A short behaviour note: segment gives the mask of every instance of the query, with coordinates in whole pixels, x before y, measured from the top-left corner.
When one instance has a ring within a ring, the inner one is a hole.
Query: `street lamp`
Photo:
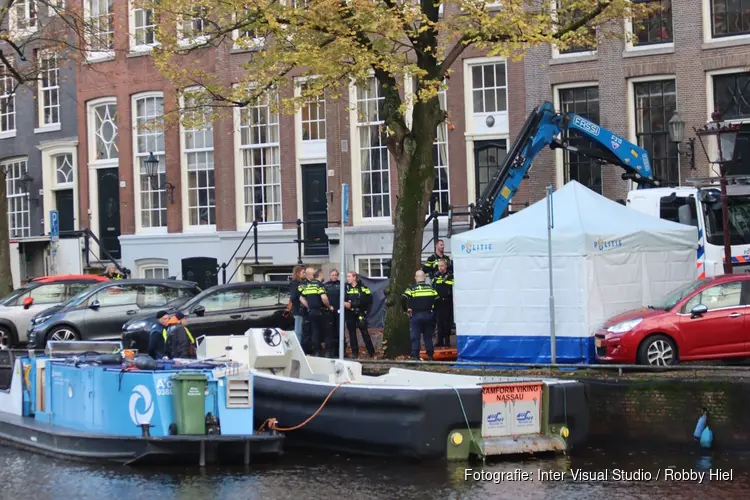
[[[143,161],[145,168],[147,177],[150,179],[152,186],[154,186],[154,181],[158,179],[159,173],[159,159],[151,152],[149,152],[149,156]],[[165,182],[165,190],[168,200],[172,205],[174,202],[174,194],[175,186],[169,182]]]
[[[724,268],[725,274],[732,274],[732,261],[729,222],[726,170],[726,164],[734,160],[735,146],[740,126],[736,124],[729,124],[722,121],[721,115],[717,110],[711,115],[712,121],[695,132],[701,143],[702,148],[709,162],[719,166],[722,212],[722,221],[725,259]]]
[[[694,158],[695,146],[695,139],[694,137],[687,139],[687,148],[682,145],[684,139],[685,123],[681,118],[679,112],[675,111],[668,123],[668,129],[670,140],[677,144],[678,153],[685,155],[690,163],[690,169],[695,171],[695,162]]]

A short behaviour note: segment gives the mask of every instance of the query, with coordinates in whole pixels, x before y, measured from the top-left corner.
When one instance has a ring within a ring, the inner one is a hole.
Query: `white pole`
[[[340,264],[339,279],[340,283],[339,300],[339,359],[344,360],[345,344],[345,311],[344,302],[345,296],[346,276],[347,274],[345,262],[345,224],[348,218],[347,208],[348,202],[348,184],[342,184],[341,211],[340,244]]]
[[[555,320],[555,307],[554,298],[553,275],[552,246],[552,231],[554,223],[553,219],[552,198],[553,186],[549,185],[547,189],[547,205],[548,227],[548,258],[549,280],[549,296],[550,318],[551,364],[556,364],[556,343]]]

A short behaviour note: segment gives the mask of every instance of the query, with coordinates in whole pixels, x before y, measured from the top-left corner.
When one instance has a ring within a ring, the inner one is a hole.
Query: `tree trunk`
[[[406,137],[402,148],[393,148],[401,154],[394,154],[399,175],[399,194],[395,211],[393,252],[391,266],[390,283],[386,293],[386,311],[384,331],[390,357],[410,353],[409,319],[401,305],[401,295],[414,281],[415,272],[421,268],[421,260],[424,225],[434,184],[434,174],[433,145],[441,112],[436,98],[425,103],[419,102],[415,104],[413,131]]]
[[[13,282],[11,272],[10,256],[9,237],[8,212],[6,174],[5,172],[0,172],[0,297],[7,295],[13,290]]]

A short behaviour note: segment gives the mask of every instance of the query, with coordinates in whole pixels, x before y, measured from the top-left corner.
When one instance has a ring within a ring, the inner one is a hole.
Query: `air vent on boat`
[[[252,401],[251,384],[249,379],[238,378],[236,379],[227,379],[227,408],[250,408],[252,405]]]

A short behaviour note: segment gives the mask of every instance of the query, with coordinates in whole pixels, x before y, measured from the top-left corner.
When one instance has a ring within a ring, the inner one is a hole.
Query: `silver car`
[[[95,275],[77,275],[73,276],[55,276],[38,278],[15,290],[0,301],[0,349],[7,349],[27,341],[27,335],[30,319],[40,312],[53,306],[66,301],[86,289],[98,283],[109,281],[106,277]]]

